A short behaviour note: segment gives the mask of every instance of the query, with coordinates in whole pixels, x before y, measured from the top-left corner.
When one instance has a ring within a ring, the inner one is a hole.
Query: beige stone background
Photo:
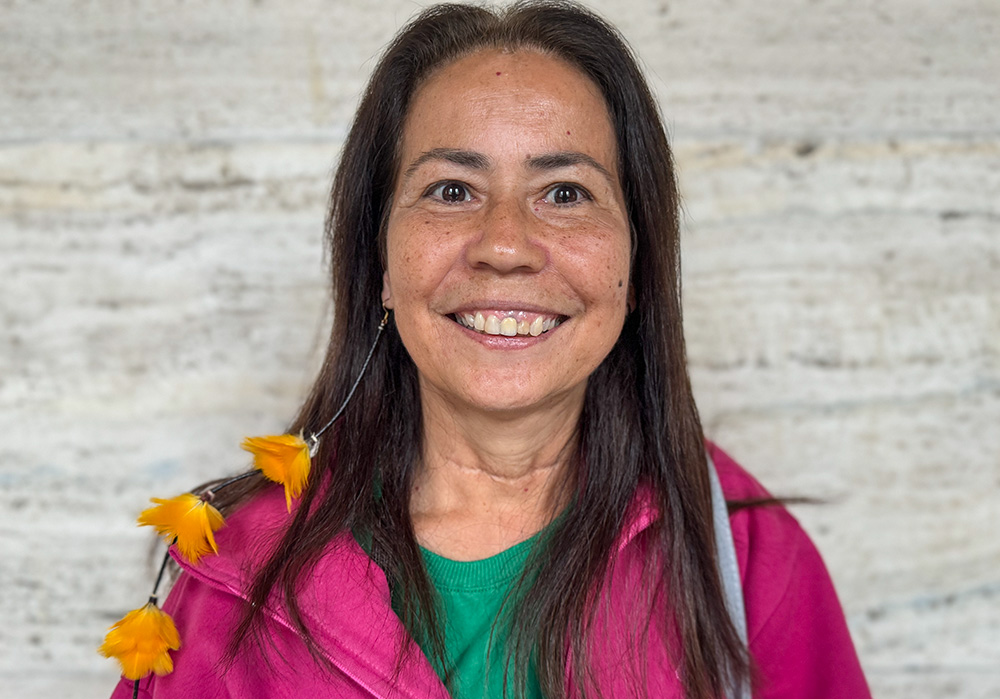
[[[641,56],[670,126],[686,200],[685,295],[692,370],[707,430],[777,493],[823,496],[829,503],[795,510],[819,545],[836,580],[859,652],[877,698],[1000,697],[1000,537],[996,536],[1000,466],[1000,4],[995,0],[688,0],[604,2],[593,5],[621,27]],[[282,429],[311,379],[330,309],[322,281],[321,234],[329,175],[374,55],[419,5],[403,1],[111,2],[0,0],[0,616],[0,694],[6,697],[106,697],[116,678],[114,666],[94,653],[107,625],[145,599],[152,577],[147,534],[133,520],[150,495],[170,495],[246,464],[237,444],[243,435]]]

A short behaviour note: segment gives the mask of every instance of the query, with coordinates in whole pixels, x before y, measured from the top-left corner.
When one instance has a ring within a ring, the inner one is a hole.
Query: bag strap
[[[727,506],[715,466],[709,454],[708,461],[711,490],[717,561],[724,590],[726,606],[732,621],[744,646],[748,643],[747,624],[740,575]],[[731,699],[752,699],[749,689],[743,682],[732,688],[730,695]]]

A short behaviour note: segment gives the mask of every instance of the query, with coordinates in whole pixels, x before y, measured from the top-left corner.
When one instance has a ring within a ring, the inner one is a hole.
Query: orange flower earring
[[[241,445],[243,449],[253,454],[254,464],[267,478],[284,485],[287,509],[291,512],[292,500],[299,497],[307,482],[311,467],[310,446],[299,436],[285,434],[278,436],[254,437],[245,438]]]
[[[168,651],[180,649],[179,635],[171,617],[158,608],[154,596],[145,606],[130,612],[110,629],[99,651],[103,656],[117,658],[121,664],[123,677],[136,681],[152,672],[162,676],[173,671],[173,663]]]
[[[180,554],[191,563],[196,564],[202,556],[218,552],[213,533],[224,525],[224,519],[217,509],[208,502],[207,496],[199,496],[189,492],[169,499],[152,498],[151,501],[157,506],[143,510],[138,519],[138,524],[153,526],[168,544],[175,543]]]

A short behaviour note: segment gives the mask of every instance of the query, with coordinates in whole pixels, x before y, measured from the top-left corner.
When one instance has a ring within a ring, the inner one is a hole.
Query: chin
[[[530,384],[521,386],[511,385],[497,387],[489,391],[463,391],[462,400],[469,408],[486,412],[503,413],[518,413],[550,407],[568,399],[576,401],[583,396],[585,385],[574,387],[549,390],[540,390],[540,386]]]
[[[486,412],[503,413],[518,413],[529,411],[533,408],[538,407],[543,401],[533,397],[518,398],[508,398],[487,402],[479,401],[470,406]]]

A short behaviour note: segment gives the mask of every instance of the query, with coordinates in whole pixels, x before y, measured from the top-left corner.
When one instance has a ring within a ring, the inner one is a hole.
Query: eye
[[[449,181],[432,186],[428,191],[428,195],[441,200],[446,203],[460,203],[468,200],[470,197],[467,187],[457,182]]]
[[[585,190],[577,186],[565,183],[560,183],[551,188],[547,193],[545,199],[551,203],[558,205],[572,205],[591,198]]]

